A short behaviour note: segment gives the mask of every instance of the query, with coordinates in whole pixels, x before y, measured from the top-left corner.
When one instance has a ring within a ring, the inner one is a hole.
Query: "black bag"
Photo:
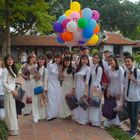
[[[89,101],[89,105],[95,107],[100,107],[101,101],[101,99],[97,96],[93,96],[91,97],[90,97]]]
[[[116,106],[116,100],[113,98],[110,97],[106,99],[102,109],[102,115],[106,118],[110,120],[114,119],[116,116],[116,112],[113,110]]]
[[[16,100],[21,101],[22,101],[23,98],[25,94],[25,91],[21,88],[21,84],[17,83],[16,82],[16,87],[15,88],[18,94],[19,95],[15,97]]]
[[[0,108],[3,109],[4,107],[4,95],[0,95]]]
[[[84,109],[85,110],[88,108],[89,104],[88,102],[89,98],[85,96],[84,96],[80,98],[78,103],[80,107]]]
[[[71,94],[69,94],[65,96],[66,101],[68,106],[69,106],[70,110],[73,110],[78,107],[78,102],[77,98],[73,95]]]
[[[117,112],[118,116],[120,121],[123,121],[129,118],[129,115],[126,107],[124,106],[119,110]]]

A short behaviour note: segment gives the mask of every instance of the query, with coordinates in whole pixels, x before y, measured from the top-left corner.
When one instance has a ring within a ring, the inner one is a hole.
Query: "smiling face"
[[[12,57],[8,57],[8,60],[7,58],[6,62],[8,66],[12,66],[14,63],[14,61]]]
[[[60,57],[56,57],[54,61],[55,61],[56,64],[60,64],[61,60],[61,58]]]
[[[67,67],[71,66],[70,65],[70,61],[64,61],[64,65]]]
[[[125,65],[128,69],[132,69],[132,68],[134,64],[134,63],[130,58],[126,58],[124,61]]]
[[[98,64],[100,60],[100,59],[99,55],[94,55],[92,59],[93,64]]]
[[[84,57],[83,57],[81,61],[82,65],[87,65],[89,61],[88,58]]]
[[[113,68],[117,67],[116,66],[115,60],[113,58],[109,57],[108,60],[108,64]]]
[[[38,62],[39,65],[42,66],[45,64],[45,59],[39,59]]]

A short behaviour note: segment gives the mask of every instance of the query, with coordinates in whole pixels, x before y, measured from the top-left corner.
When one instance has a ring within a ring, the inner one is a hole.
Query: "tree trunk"
[[[10,13],[9,0],[5,0],[5,6],[6,12],[5,17],[6,25],[5,32],[3,33],[5,33],[4,37],[4,41],[6,48],[6,54],[11,54],[11,45],[10,32]]]

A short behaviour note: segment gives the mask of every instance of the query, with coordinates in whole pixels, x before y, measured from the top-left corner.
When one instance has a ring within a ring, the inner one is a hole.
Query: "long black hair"
[[[82,66],[82,59],[86,58],[88,60],[88,64],[86,65],[90,66],[89,63],[89,57],[86,55],[82,55],[80,59],[80,61],[78,67],[76,68],[76,72],[79,72],[81,70]]]
[[[112,59],[113,59],[116,65],[115,70],[118,70],[119,68],[119,64],[117,60],[114,55],[110,55],[109,57],[108,55],[108,61],[110,57]]]
[[[15,62],[14,59],[12,55],[7,55],[4,57],[4,64],[6,69],[7,68],[8,71],[12,77],[14,77],[14,78],[17,77],[15,75],[17,75],[18,73],[16,66],[15,66]],[[13,65],[11,66],[12,70],[10,69],[9,65],[7,64],[7,61],[9,58],[12,58],[13,59]],[[15,72],[13,73],[13,72]],[[15,74],[15,75],[14,74]]]
[[[66,56],[65,58],[64,56],[63,63],[62,73],[64,71],[66,67],[64,62],[66,61],[70,61],[70,64],[67,71],[67,74],[69,74],[73,73],[73,75],[75,71],[73,67],[72,66],[72,62],[70,57]]]

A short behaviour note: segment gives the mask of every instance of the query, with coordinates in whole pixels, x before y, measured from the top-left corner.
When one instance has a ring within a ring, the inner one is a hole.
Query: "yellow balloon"
[[[73,11],[69,9],[69,10],[66,11],[65,14],[68,18],[70,15]]]
[[[74,1],[74,3],[73,1],[70,5],[70,8],[73,12],[74,11],[80,12],[81,6],[79,2]]]
[[[88,42],[88,44],[93,45],[97,44],[98,40],[98,37],[95,33]]]

